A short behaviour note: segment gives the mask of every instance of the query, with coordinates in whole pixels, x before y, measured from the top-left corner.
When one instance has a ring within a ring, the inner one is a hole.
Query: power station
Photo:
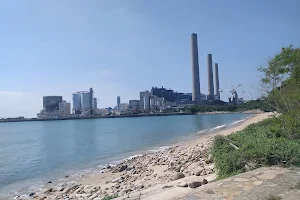
[[[193,33],[192,32],[191,39],[191,46],[192,68],[192,101],[197,104],[202,103],[201,98],[200,87],[199,68],[198,51],[198,47],[197,34]],[[207,57],[207,61],[208,83],[208,94],[206,99],[209,103],[215,100],[220,100],[219,81],[219,76],[218,65],[219,64],[215,63],[214,74],[213,71],[213,67],[212,54],[208,54]]]
[[[197,34],[193,33],[191,36],[191,45],[192,63],[192,101],[196,103],[201,103],[200,86],[199,69],[198,50]]]

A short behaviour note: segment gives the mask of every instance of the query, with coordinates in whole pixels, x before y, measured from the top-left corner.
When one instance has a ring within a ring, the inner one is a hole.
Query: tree
[[[300,138],[300,75],[300,48],[294,48],[291,44],[291,46],[282,49],[280,53],[274,56],[274,58],[270,59],[267,67],[258,68],[260,71],[264,73],[264,77],[262,79],[262,85],[266,94],[268,95],[268,103],[273,106],[280,115],[280,119],[282,120],[284,129],[288,131],[290,134],[289,136],[293,138]]]

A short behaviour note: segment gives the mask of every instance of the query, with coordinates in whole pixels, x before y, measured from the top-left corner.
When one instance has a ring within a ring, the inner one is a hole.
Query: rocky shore
[[[100,200],[107,196],[114,197],[126,197],[130,196],[130,193],[136,191],[141,191],[158,184],[164,184],[189,176],[202,176],[214,173],[214,166],[212,157],[209,153],[210,142],[188,146],[183,145],[171,147],[167,149],[127,159],[116,165],[108,165],[104,170],[102,174],[96,174],[86,177],[84,181],[69,185],[63,184],[59,186],[51,186],[52,182],[43,192],[29,194],[29,198],[36,199],[77,199]],[[192,183],[182,182],[178,183],[178,187],[188,187],[195,188],[207,183],[205,179],[201,182],[190,182]],[[24,199],[17,196],[15,199]]]
[[[215,133],[208,135],[201,135],[197,139],[176,145],[160,151],[153,152],[123,160],[123,161],[115,165],[108,165],[99,173],[95,173],[84,176],[81,180],[71,183],[67,183],[56,185],[50,181],[42,191],[32,193],[24,197],[15,196],[14,199],[36,199],[43,200],[74,199],[98,200],[115,198],[122,199],[140,199],[134,198],[138,194],[146,195],[146,191],[152,188],[160,188],[154,192],[161,192],[171,187],[184,188],[196,188],[207,183],[215,178],[215,172],[212,155],[210,153],[210,149],[212,144],[212,140],[215,135],[227,135],[233,132],[241,130],[250,124],[260,121],[271,115],[264,112],[248,119],[229,129],[221,130]]]

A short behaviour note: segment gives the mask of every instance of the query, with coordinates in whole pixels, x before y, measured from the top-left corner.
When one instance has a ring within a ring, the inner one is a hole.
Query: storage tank
[[[91,104],[90,97],[90,92],[84,91],[79,93],[81,93],[81,110],[89,110],[91,109],[91,105],[90,102]]]
[[[73,111],[77,111],[81,110],[81,94],[79,93],[74,93],[72,94],[73,106]]]

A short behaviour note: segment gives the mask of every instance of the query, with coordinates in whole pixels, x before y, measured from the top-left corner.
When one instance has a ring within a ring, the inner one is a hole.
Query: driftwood
[[[224,136],[225,140],[229,141],[229,145],[230,145],[235,149],[239,149],[239,147],[233,144],[233,141],[225,137]]]

